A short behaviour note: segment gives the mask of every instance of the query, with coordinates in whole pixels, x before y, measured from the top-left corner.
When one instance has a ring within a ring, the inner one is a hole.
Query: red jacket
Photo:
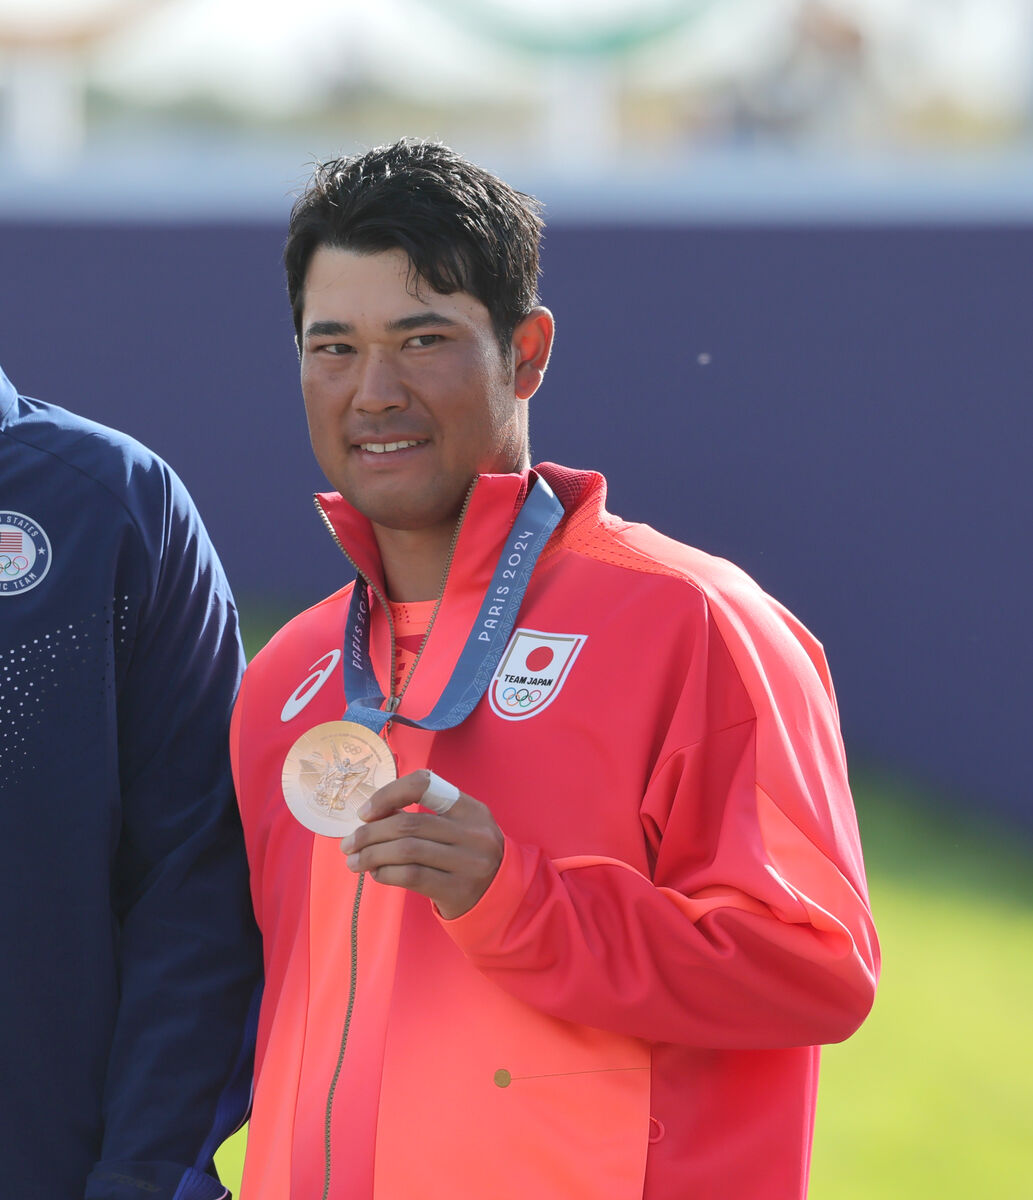
[[[357,927],[357,992],[342,1056],[356,882],[333,839],[314,836],[294,820],[282,797],[283,759],[300,733],[345,711],[339,658],[351,585],[293,620],[247,670],[233,722],[233,759],[268,970],[242,1200],[319,1197],[324,1187],[327,1095],[342,1058],[329,1130],[332,1197],[437,1200],[785,1200],[805,1196],[821,1043],[849,1037],[872,1004],[879,961],[832,687],[820,645],[736,567],[605,513],[602,477],[546,464],[540,467],[567,511],[534,571],[507,653],[480,703],[460,726],[434,734],[395,723],[386,733],[401,774],[425,765],[489,806],[507,839],[500,871],[478,905],[457,920],[443,921],[426,898],[365,880]],[[466,513],[438,617],[399,711],[418,718],[430,710],[451,672],[527,486],[526,475],[480,476]],[[361,575],[385,594],[370,524],[335,495],[320,498],[328,519]],[[372,659],[386,695],[391,669],[387,616],[373,599]]]

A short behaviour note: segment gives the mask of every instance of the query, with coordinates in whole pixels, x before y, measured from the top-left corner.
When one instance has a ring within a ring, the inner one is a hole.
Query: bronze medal
[[[356,811],[378,789],[397,777],[395,762],[389,748],[382,738],[364,725],[348,721],[331,721],[313,727],[300,736],[288,752],[282,768],[282,789],[288,807],[297,820],[314,833],[339,838],[351,833],[362,823]]]

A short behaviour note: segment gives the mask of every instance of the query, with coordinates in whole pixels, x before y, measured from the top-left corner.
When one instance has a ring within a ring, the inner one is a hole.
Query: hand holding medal
[[[423,768],[407,774],[382,787],[361,809],[360,826],[340,843],[351,871],[368,873],[379,884],[404,887],[429,897],[446,920],[454,919],[474,907],[495,877],[503,856],[504,836],[486,806]],[[421,812],[407,811],[415,803],[433,811]]]
[[[503,836],[487,808],[430,770],[418,770],[399,779],[387,743],[364,726],[348,721],[333,721],[316,726],[300,737],[285,759],[282,778],[285,799],[295,819],[316,834],[340,838],[350,870],[367,871],[379,883],[410,888],[428,896],[446,919],[453,919],[473,906],[493,879],[502,858]],[[417,802],[430,811],[423,813],[401,811]]]

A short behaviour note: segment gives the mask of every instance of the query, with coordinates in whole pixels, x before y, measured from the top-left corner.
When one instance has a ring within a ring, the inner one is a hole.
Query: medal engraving
[[[301,824],[317,834],[340,838],[352,832],[362,823],[356,811],[373,793],[397,776],[396,768],[390,749],[380,737],[364,726],[349,721],[332,721],[315,726],[299,737],[286,756],[282,772],[283,794],[290,811]]]

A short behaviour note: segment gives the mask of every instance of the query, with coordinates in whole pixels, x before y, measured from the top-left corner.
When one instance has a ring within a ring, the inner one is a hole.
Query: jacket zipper
[[[364,876],[360,875],[357,882],[351,925],[351,959],[348,1001],[337,1064],[327,1096],[324,1134],[325,1170],[322,1200],[328,1200],[331,1182],[332,1162],[331,1128],[334,1097],[342,1068],[350,1031],[352,1013],[357,985],[358,957],[358,921]],[[390,631],[390,693],[385,707],[388,712],[396,712],[402,695],[395,696],[395,628],[389,604],[379,588],[363,574],[344,546],[318,499],[313,497],[316,509],[338,547],[356,573],[357,580],[362,580],[374,594],[386,615]],[[415,659],[413,669],[420,658],[443,599],[461,529],[464,522],[476,482],[476,476],[469,487],[453,532],[439,591],[438,599]],[[381,731],[386,742],[391,724],[390,719]],[[411,671],[403,686],[403,691],[411,676]]]

